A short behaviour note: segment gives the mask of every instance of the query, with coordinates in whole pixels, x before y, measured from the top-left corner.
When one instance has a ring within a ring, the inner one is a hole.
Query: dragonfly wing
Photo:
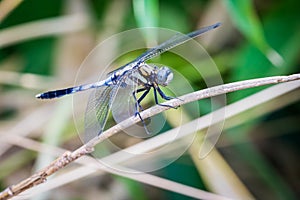
[[[134,116],[134,115],[136,111],[135,106],[135,102],[136,102],[133,96],[133,92],[138,88],[137,80],[131,77],[135,70],[136,71],[134,68],[133,70],[129,71],[118,80],[119,81],[116,87],[117,88],[116,95],[117,96],[112,103],[112,114],[116,122],[119,123],[130,117]]]
[[[102,133],[105,127],[107,120],[110,108],[111,108],[112,99],[115,96],[116,92],[113,87],[109,86],[110,87],[101,87],[96,89],[92,91],[89,98],[87,107],[85,115],[85,139],[84,137],[85,142]]]
[[[103,88],[104,87],[97,88],[91,93],[89,98],[87,107],[85,115],[85,136],[84,140],[88,141],[94,137],[101,134],[105,127],[108,117],[109,112],[111,109],[115,121],[118,123],[134,115],[135,109],[135,102],[132,95],[132,91],[134,91],[137,86],[129,77],[132,72],[137,70],[132,70],[121,77],[117,80],[117,84],[113,85]]]
[[[186,35],[182,34],[177,34],[172,37],[161,44],[155,47],[148,50],[138,57],[132,61],[124,65],[119,68],[108,73],[109,76],[119,70],[121,70],[126,67],[132,64],[132,68],[137,68],[135,67],[141,66],[139,64],[155,57],[167,51],[196,37],[206,32],[214,29],[220,26],[221,24],[222,23],[217,23],[212,25],[208,26],[187,34]]]
[[[161,54],[177,46],[186,42],[191,39],[200,35],[206,32],[216,28],[220,26],[220,23],[216,23],[216,24],[211,25],[200,29],[190,33],[186,34],[187,35],[181,34],[177,34],[172,37],[166,41],[159,45],[151,49],[150,49],[144,53],[135,60],[133,61],[138,61],[139,63],[144,62]]]
[[[132,70],[121,77],[117,80],[117,84],[106,87],[95,88],[90,95],[85,115],[85,136],[84,140],[85,142],[102,133],[105,127],[108,117],[109,112],[111,109],[115,121],[118,123],[134,115],[135,109],[135,102],[132,93],[137,86],[129,77],[132,72],[137,70]]]
[[[142,111],[142,109],[139,105],[137,101],[137,96],[134,96],[135,91],[139,88],[140,83],[140,75],[137,69],[132,70],[127,72],[122,78],[119,83],[118,90],[116,95],[117,97],[112,104],[112,115],[115,121],[119,123],[131,117],[136,115],[137,113]],[[148,119],[143,119],[143,122],[141,122],[123,130],[126,134],[136,137],[144,137],[149,135],[148,125],[149,125],[151,121],[149,117]]]
[[[112,104],[111,111],[112,109],[112,115],[115,121],[119,123],[135,115],[143,110],[142,103],[138,105],[137,99],[143,95],[141,94],[135,94],[136,91],[143,88],[143,80],[137,69],[132,69],[134,70],[129,71],[123,76],[118,85],[118,90],[115,98]],[[125,132],[129,135],[136,137],[144,138],[145,137],[149,137],[149,134],[153,134],[158,133],[164,124],[165,121],[163,115],[157,115],[150,118],[146,118],[141,122],[123,130]],[[142,91],[145,92],[146,90]]]

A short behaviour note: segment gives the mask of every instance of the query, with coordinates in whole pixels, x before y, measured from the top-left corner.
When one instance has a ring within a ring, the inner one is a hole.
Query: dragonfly
[[[165,100],[169,100],[175,98],[166,95],[161,89],[160,87],[165,87],[173,80],[173,74],[170,68],[163,66],[160,67],[156,65],[145,63],[149,60],[161,54],[198,36],[204,33],[219,27],[222,23],[215,23],[215,24],[201,28],[201,29],[185,34],[176,34],[169,39],[155,47],[148,50],[132,61],[109,73],[106,79],[97,82],[56,90],[50,91],[36,95],[36,98],[41,99],[48,99],[59,98],[71,94],[92,89],[97,90],[89,101],[91,105],[88,105],[90,110],[94,110],[94,114],[100,130],[96,131],[98,136],[102,133],[114,100],[120,98],[127,99],[126,95],[133,97],[134,101],[133,112],[135,116],[138,116],[143,123],[146,131],[148,133],[144,119],[141,117],[140,113],[143,109],[141,102],[147,95],[152,88],[153,90],[155,103],[161,106],[166,106],[171,108],[175,107],[159,103],[158,99],[158,95]],[[129,92],[125,92],[121,98],[117,96],[120,88],[128,88]],[[137,97],[137,93],[142,93],[138,99]]]

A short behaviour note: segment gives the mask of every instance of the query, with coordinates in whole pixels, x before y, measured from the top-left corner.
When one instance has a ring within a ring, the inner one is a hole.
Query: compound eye
[[[171,70],[167,67],[162,67],[158,70],[157,75],[157,82],[158,84],[163,86],[167,86],[169,83],[173,78],[173,74]]]

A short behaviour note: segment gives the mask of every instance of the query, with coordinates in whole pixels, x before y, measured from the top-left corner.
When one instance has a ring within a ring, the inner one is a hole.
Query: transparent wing
[[[115,106],[114,111],[114,120],[118,123],[124,120],[133,115],[134,109],[134,100],[128,104],[124,103],[129,101],[132,95],[128,92],[132,90],[131,86],[126,88],[125,84],[132,85],[128,77],[129,73],[127,73],[118,79],[118,83],[107,87],[103,87],[97,88],[92,91],[89,97],[84,122],[85,126],[85,130],[84,141],[86,142],[98,135],[99,135],[103,132],[108,118],[109,112],[113,106]],[[119,100],[115,103],[114,103],[117,98]],[[128,105],[128,107],[125,106]]]
[[[119,123],[126,119],[127,119],[135,114],[136,110],[135,102],[136,103],[133,93],[138,87],[138,81],[135,77],[131,76],[138,70],[131,70],[126,73],[119,81],[117,86],[118,88],[115,100],[112,103],[112,114],[116,122]]]
[[[93,138],[94,137],[101,134],[103,131],[105,127],[105,125],[107,121],[109,111],[111,107],[111,105],[116,93],[116,89],[114,87],[108,86],[110,87],[98,88],[92,91],[89,98],[87,107],[85,115],[85,134],[84,141],[86,142]]]
[[[181,44],[186,42],[191,39],[200,35],[206,32],[216,28],[221,25],[219,24],[221,23],[217,23],[210,26],[205,27],[185,35],[181,34],[177,34],[172,37],[166,41],[154,48],[150,49],[133,61],[133,62],[138,61],[139,63],[144,62],[165,52]]]
[[[141,75],[139,74],[137,69],[133,69],[127,73],[119,83],[118,90],[115,98],[112,104],[111,111],[112,109],[112,115],[115,121],[119,123],[133,116],[138,112],[142,112],[142,108],[137,103],[138,96],[141,96],[141,94],[134,97],[134,92],[138,89],[143,87],[141,80]],[[141,138],[150,137],[150,135],[158,133],[164,124],[165,121],[163,115],[157,115],[150,118],[143,119],[143,122],[134,125],[130,127],[123,131],[132,136]]]
[[[155,47],[150,49],[141,55],[131,62],[126,64],[119,68],[107,74],[111,75],[112,73],[124,68],[130,65],[132,65],[133,68],[139,66],[139,64],[155,57],[167,51],[196,37],[206,32],[214,29],[220,26],[221,24],[222,23],[218,23],[208,26],[187,34],[186,35],[182,34],[177,34],[172,37],[161,44]]]

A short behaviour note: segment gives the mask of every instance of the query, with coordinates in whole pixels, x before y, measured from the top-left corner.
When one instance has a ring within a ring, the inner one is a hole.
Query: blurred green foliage
[[[225,83],[274,75],[285,75],[299,72],[300,38],[300,1],[295,0],[261,1],[246,0],[242,1],[234,0],[227,0],[223,3],[237,33],[224,39],[224,44],[211,54],[219,66]],[[290,161],[285,160],[282,165],[287,165],[293,169],[300,166],[294,162],[293,155],[299,155],[299,136],[295,136],[299,131],[299,124],[291,123],[289,128],[278,133],[277,128],[267,130],[275,135],[277,144],[284,143],[285,150],[273,148],[271,144],[274,140],[269,140],[259,143],[249,141],[256,128],[272,122],[274,113],[226,131],[224,138],[233,142],[231,146],[223,148],[223,153],[229,162],[240,162],[232,165],[252,192],[254,196],[259,198],[265,188],[268,193],[263,195],[267,199],[296,199],[300,188],[294,181],[300,179],[299,174],[288,174],[288,168],[279,165],[283,156],[279,156],[277,161],[265,152],[273,151],[274,156],[282,151],[292,153]],[[201,0],[179,0],[175,1],[169,0],[152,0],[137,1],[130,1],[122,22],[122,26],[117,31],[152,25],[176,30],[185,33],[196,29],[211,1]],[[26,41],[0,49],[0,68],[7,58],[14,56],[20,57],[23,62],[22,66],[14,70],[20,73],[30,73],[54,76],[59,69],[55,69],[54,60],[58,37],[53,36]],[[62,16],[67,1],[53,0],[27,0],[10,13],[0,25],[0,31],[15,26],[28,22]],[[206,189],[201,179],[192,163],[191,159],[187,155],[156,173],[163,177],[200,188]],[[113,2],[106,0],[90,0],[85,2],[89,9],[93,21],[91,29],[98,33],[102,31],[104,18],[113,16],[106,16],[108,9]],[[193,88],[197,90],[205,87],[205,83],[200,78],[194,76],[193,69],[189,69],[188,63],[170,53],[166,54],[160,58],[162,62],[167,62],[186,77],[191,80]],[[276,119],[283,122],[285,118],[299,118],[300,107],[298,103],[276,112]],[[254,88],[233,93],[228,95],[228,102],[234,102],[260,90],[263,88]],[[119,179],[129,188],[132,199],[137,199],[135,194],[146,195],[140,184]],[[281,55],[284,61],[280,67],[274,65],[268,56],[269,51],[276,51]],[[173,199],[184,199],[183,196],[161,190],[161,196]],[[208,100],[204,100],[198,103],[204,113],[209,112]],[[255,180],[243,175],[242,170],[248,170],[249,174],[255,174]],[[144,3],[147,12],[138,12]],[[263,149],[264,144],[271,146],[270,150]],[[30,154],[28,162],[33,158]],[[220,17],[218,21],[224,21]],[[228,27],[222,27],[219,31]],[[2,179],[0,185],[4,185]],[[236,153],[231,155],[232,150]]]

